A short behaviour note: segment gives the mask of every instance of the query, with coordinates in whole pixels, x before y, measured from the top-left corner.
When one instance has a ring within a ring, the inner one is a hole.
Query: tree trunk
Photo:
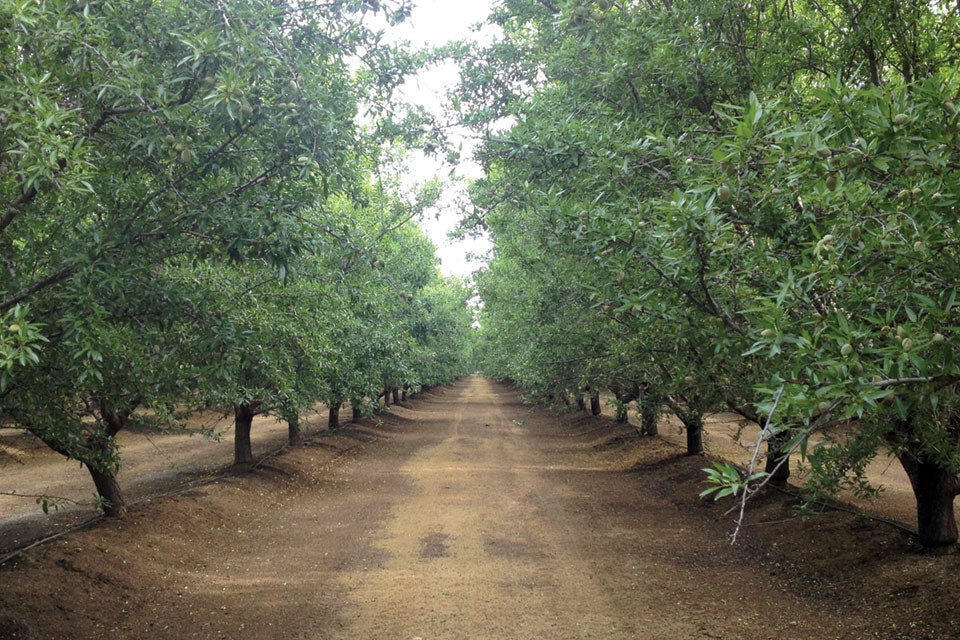
[[[391,391],[389,387],[385,387],[383,392],[384,408],[390,407],[390,399]]]
[[[698,455],[703,453],[703,443],[702,434],[703,430],[702,417],[697,417],[696,419],[685,423],[686,428],[687,450],[687,455]]]
[[[597,416],[601,415],[602,411],[600,400],[599,392],[591,392],[590,399],[590,407],[592,416]]]
[[[89,472],[95,484],[98,494],[102,501],[102,507],[104,514],[108,517],[116,518],[123,517],[126,513],[126,505],[119,485],[115,475],[111,472],[106,472],[100,471],[88,465],[86,465]]]
[[[407,402],[408,398],[408,387],[404,386],[402,390],[401,397],[401,402]]]
[[[767,447],[767,454],[765,466],[765,470],[770,476],[772,482],[782,483],[786,483],[790,476],[790,463],[789,458],[783,460],[783,464],[774,473],[774,470],[783,458],[786,451],[786,447],[789,443],[791,439],[791,432],[788,430],[771,436],[768,440]]]
[[[628,406],[625,404],[618,404],[616,412],[616,421],[619,423],[628,423]]]
[[[954,500],[960,488],[956,473],[944,469],[936,463],[920,459],[907,450],[900,455],[899,459],[911,482],[917,503],[918,530],[921,544],[925,547],[933,549],[946,547],[958,543],[958,530],[954,508]]]
[[[644,393],[639,400],[642,419],[641,430],[641,434],[645,436],[654,436],[658,435],[658,429],[659,407],[655,401],[650,398],[648,394]]]
[[[352,413],[352,422],[355,423],[359,421],[363,417],[362,410],[363,400],[361,399],[352,398],[350,402]]]
[[[234,464],[237,466],[244,466],[253,464],[253,457],[250,436],[250,432],[253,418],[256,413],[249,405],[244,404],[235,406],[235,443]]]
[[[342,403],[338,402],[330,403],[328,418],[328,429],[333,430],[339,428],[339,420],[341,405]]]
[[[615,418],[617,423],[624,423],[628,422],[628,406],[629,402],[624,402],[622,394],[617,394],[617,400]]]
[[[295,446],[302,444],[303,440],[299,422],[299,416],[295,415],[288,419],[288,445]]]
[[[394,387],[392,390],[393,402],[394,404],[398,404],[400,401],[400,392],[398,388]]]
[[[581,394],[576,397],[576,405],[578,410],[582,411],[586,411],[586,403],[584,398]]]

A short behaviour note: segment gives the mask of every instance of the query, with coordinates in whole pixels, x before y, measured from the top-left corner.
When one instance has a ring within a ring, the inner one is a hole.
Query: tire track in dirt
[[[672,456],[672,448],[655,438],[611,448],[612,426],[592,418],[528,411],[515,390],[473,375],[374,421],[369,419],[276,458],[256,473],[222,479],[195,493],[136,507],[127,520],[105,523],[28,552],[3,567],[0,576],[0,638],[274,638],[312,640],[446,639],[719,638],[727,639],[908,638],[887,628],[883,611],[864,610],[865,601],[856,589],[814,582],[795,565],[779,565],[775,542],[729,547],[725,523],[713,523],[709,505],[690,499],[691,473],[699,478],[698,463]],[[933,574],[920,566],[913,581],[927,583]],[[682,500],[672,489],[683,485]]]
[[[352,623],[344,629],[345,637],[373,638],[378,637],[464,637],[475,633],[482,637],[559,637],[567,630],[594,625],[592,618],[608,618],[612,612],[587,611],[573,605],[579,601],[604,602],[600,593],[590,593],[592,584],[573,579],[590,571],[561,548],[538,519],[529,518],[530,498],[546,491],[536,464],[530,460],[530,451],[522,448],[521,428],[504,417],[488,381],[473,377],[469,386],[437,404],[448,405],[457,412],[443,440],[416,453],[400,470],[414,482],[412,492],[396,509],[376,546],[391,556],[381,571],[353,576],[350,584],[352,605],[346,616]],[[509,615],[504,615],[506,604],[513,605]]]
[[[415,452],[398,470],[409,489],[378,534],[374,546],[387,558],[377,570],[343,575],[349,595],[338,632],[342,638],[731,638],[796,637],[836,637],[843,625],[834,615],[810,610],[810,603],[790,600],[772,580],[745,590],[742,585],[757,581],[755,566],[731,566],[725,541],[684,519],[674,506],[649,497],[639,501],[635,479],[607,463],[590,446],[562,444],[547,431],[554,418],[546,413],[531,414],[518,401],[515,393],[477,376],[433,404],[434,417],[419,420],[415,428],[437,440]],[[716,554],[709,563],[700,562],[701,554]]]

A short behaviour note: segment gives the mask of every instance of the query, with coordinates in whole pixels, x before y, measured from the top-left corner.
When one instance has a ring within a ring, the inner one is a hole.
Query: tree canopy
[[[418,192],[405,194],[397,177],[395,155],[418,140],[393,92],[419,64],[404,46],[388,46],[368,18],[375,14],[386,26],[404,20],[411,8],[404,2],[279,3],[262,0],[219,2],[91,2],[43,0],[0,3],[0,199],[0,317],[0,416],[89,467],[107,512],[123,512],[115,474],[121,459],[114,437],[125,425],[148,414],[171,426],[184,411],[211,406],[234,409],[237,417],[237,463],[250,463],[249,418],[267,412],[290,421],[293,435],[299,414],[321,401],[335,406],[354,398],[358,414],[386,388],[446,383],[469,370],[471,322],[464,283],[439,278],[432,242],[411,221],[437,200],[438,184],[428,183]]]
[[[766,427],[771,473],[782,479],[786,452],[801,449],[808,466],[807,487],[814,496],[847,488],[870,491],[862,470],[881,449],[898,456],[917,491],[920,538],[930,546],[957,542],[952,502],[960,487],[956,293],[958,166],[957,8],[950,3],[660,2],[505,0],[490,17],[503,31],[499,41],[463,52],[462,84],[455,105],[482,137],[486,176],[471,187],[475,209],[463,218],[465,228],[489,229],[495,244],[492,262],[478,280],[483,299],[480,357],[488,372],[553,397],[604,387],[626,401],[647,394],[646,403],[668,408],[684,423],[691,454],[700,451],[703,415],[726,408]],[[722,479],[711,475],[722,495],[751,489],[736,469]],[[838,435],[808,448],[809,435],[827,430]]]

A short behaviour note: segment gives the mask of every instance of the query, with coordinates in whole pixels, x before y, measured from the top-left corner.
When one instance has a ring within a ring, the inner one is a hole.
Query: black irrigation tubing
[[[915,537],[919,535],[917,531],[901,522],[876,515],[846,505],[837,501],[815,500],[811,503],[825,509],[853,514],[862,518],[891,526]],[[784,494],[799,499],[803,499],[802,493],[768,482],[768,486]],[[722,457],[711,453],[704,448],[706,452],[716,459],[729,462],[742,473],[747,472],[744,468]],[[744,526],[752,526],[770,523],[744,523]],[[682,448],[679,444],[674,446]]]
[[[811,503],[826,509],[853,514],[862,518],[887,525],[915,537],[919,536],[918,531],[901,522],[876,515],[851,507],[839,502],[829,502],[821,500],[815,500]],[[803,499],[802,493],[769,483],[768,486],[782,493],[798,499]],[[744,468],[720,456],[711,453],[705,446],[705,453],[715,459],[728,462],[740,471],[745,472]],[[676,449],[685,449],[682,445],[675,444],[658,435],[657,438]],[[744,526],[754,526],[771,523],[758,522],[756,523],[744,523]]]
[[[0,558],[0,567],[29,550],[91,526],[105,519],[105,515],[99,514],[64,530],[32,542],[15,550]],[[229,470],[164,493],[150,495],[128,503],[128,508],[151,500],[180,495],[200,487],[211,484],[228,477],[239,475],[243,472],[236,470]],[[260,459],[252,468],[260,468],[267,460],[276,456],[291,446],[287,444],[272,451]],[[336,460],[357,448],[362,447],[364,443],[360,442],[337,453],[332,460]],[[325,430],[321,430],[304,440],[303,444],[311,444],[320,437]],[[351,423],[356,421],[351,419]]]
[[[18,549],[17,549],[0,559],[0,568],[9,561],[17,557],[28,550],[47,543],[69,534],[88,527],[104,519],[106,517],[101,514],[88,519],[63,531],[57,533],[40,539]]]
[[[918,531],[898,521],[879,516],[851,507],[839,502],[815,500],[811,503],[831,510],[849,513],[870,520],[885,524],[892,527],[914,536],[919,536]],[[776,490],[793,497],[803,499],[802,493],[782,487],[770,484]]]

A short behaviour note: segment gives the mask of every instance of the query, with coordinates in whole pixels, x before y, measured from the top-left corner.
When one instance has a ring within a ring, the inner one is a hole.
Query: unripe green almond
[[[942,195],[940,192],[936,192],[931,195],[931,199],[934,201],[938,201],[942,199]]]
[[[891,328],[889,326],[885,325],[881,327],[881,333],[885,333],[884,334],[891,332]]]
[[[922,241],[918,240],[913,245],[913,249],[914,251],[919,252],[923,251],[924,247],[924,243]]]
[[[822,148],[817,151],[817,155],[822,159],[827,159],[831,157],[832,153],[830,149],[826,148]]]
[[[945,341],[945,337],[943,334],[939,333],[934,333],[932,337],[932,342],[936,344],[939,344],[944,342]]]
[[[830,191],[834,191],[837,186],[838,180],[836,174],[831,174],[827,176],[825,183],[826,188]]]
[[[16,333],[20,331],[22,327],[18,324],[12,324],[8,327],[8,331],[11,333]]]
[[[766,339],[768,339],[773,338],[776,334],[776,333],[773,329],[767,328],[769,329],[765,329],[761,332],[761,336]]]
[[[253,114],[253,109],[250,105],[244,104],[241,108],[242,113],[243,113],[248,116]]]
[[[688,157],[687,159],[686,157],[685,163],[686,165],[690,165],[694,164],[694,159],[690,157]]]
[[[901,338],[905,336],[906,335],[906,331],[903,326],[898,326],[896,330],[896,335]]]
[[[898,193],[898,197],[901,199],[906,199],[910,198],[911,194],[910,190],[904,189]]]
[[[854,363],[852,367],[855,372],[857,373],[861,373],[865,370],[864,369],[863,365],[859,361]]]
[[[922,192],[920,188],[918,187],[914,187],[910,192],[913,197],[915,197],[920,196]]]
[[[914,346],[913,340],[909,338],[902,339],[901,345],[904,352],[908,352],[912,350]]]
[[[846,357],[853,353],[853,346],[849,343],[845,343],[841,348],[841,355]]]
[[[909,119],[909,115],[901,113],[894,116],[892,120],[895,125],[902,125],[906,123]]]
[[[182,149],[180,156],[182,161],[185,162],[190,162],[193,158],[193,154],[190,149]]]
[[[729,187],[724,185],[719,188],[718,193],[718,197],[722,202],[726,203],[731,199],[732,193]]]
[[[905,169],[905,174],[910,177],[912,177],[916,175],[917,171],[915,166],[911,164],[912,165],[908,165]]]
[[[948,100],[944,102],[944,107],[947,112],[952,115],[956,114],[957,110],[955,105],[952,100]]]
[[[826,401],[821,401],[817,406],[817,411],[822,413],[823,412],[827,411],[830,407],[831,403]]]
[[[693,377],[691,376],[685,376],[683,380],[687,384],[693,384],[695,381]]]
[[[204,77],[203,82],[208,86],[212,86],[216,84],[216,78],[213,76],[208,76]]]
[[[164,137],[164,141],[168,144],[173,144],[176,142],[176,138],[173,134],[169,134]]]
[[[861,232],[859,227],[853,226],[850,230],[849,237],[852,242],[858,242],[861,237]]]

